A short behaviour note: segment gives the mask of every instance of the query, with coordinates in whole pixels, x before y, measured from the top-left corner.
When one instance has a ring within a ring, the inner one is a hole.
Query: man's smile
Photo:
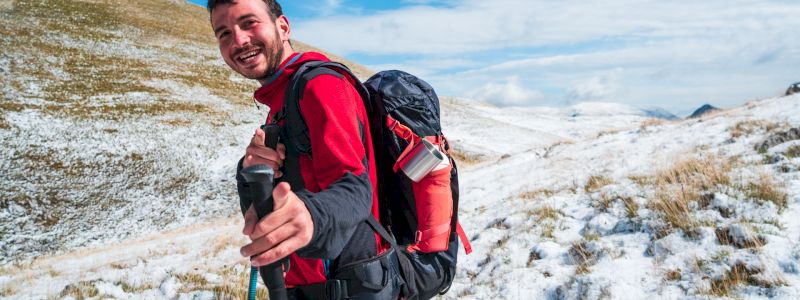
[[[261,48],[253,48],[255,49],[251,49],[244,51],[243,51],[239,54],[235,56],[237,62],[242,65],[247,66],[256,62],[258,55],[262,53],[262,52]]]

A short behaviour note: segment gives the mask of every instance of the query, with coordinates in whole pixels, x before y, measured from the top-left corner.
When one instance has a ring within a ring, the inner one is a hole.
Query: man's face
[[[263,79],[275,73],[282,60],[284,40],[288,40],[288,21],[282,16],[275,21],[269,15],[267,5],[261,0],[239,0],[232,4],[223,4],[216,7],[211,14],[211,23],[218,41],[221,55],[225,62],[233,69],[247,78],[254,79]]]

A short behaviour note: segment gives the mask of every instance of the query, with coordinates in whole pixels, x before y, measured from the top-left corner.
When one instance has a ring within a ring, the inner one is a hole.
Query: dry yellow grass
[[[787,149],[785,152],[786,157],[791,158],[795,158],[800,157],[800,145],[795,145],[797,146],[792,146],[788,148]]]
[[[731,136],[734,139],[761,131],[769,133],[775,131],[779,129],[788,127],[788,124],[784,122],[771,122],[771,121],[756,119],[758,120],[745,120],[737,122],[730,130]]]
[[[638,186],[643,187],[653,184],[654,179],[655,178],[651,176],[639,175],[631,175],[627,177],[629,178],[628,179],[637,184]]]
[[[563,215],[561,211],[551,206],[543,206],[532,210],[528,212],[529,216],[538,218],[536,220],[556,220]]]
[[[584,191],[588,193],[593,192],[607,185],[615,183],[612,179],[601,175],[593,175],[588,178],[586,185],[584,187]]]
[[[712,279],[710,283],[710,289],[708,292],[710,295],[722,297],[723,296],[729,296],[734,289],[738,286],[743,285],[757,286],[767,288],[771,288],[782,285],[786,285],[786,282],[780,278],[769,280],[765,280],[758,276],[763,270],[759,268],[751,268],[741,263],[733,265],[721,278]]]
[[[768,173],[761,173],[757,181],[749,183],[745,188],[745,192],[748,197],[761,201],[771,202],[775,204],[781,211],[787,207],[788,203],[788,194],[781,189],[782,184],[773,178],[774,177]]]
[[[621,198],[625,206],[627,218],[634,218],[638,216],[638,211],[640,207],[640,206],[633,198],[629,197],[623,197]]]
[[[667,121],[663,119],[651,118],[641,122],[640,126],[640,130],[645,131],[648,127],[659,126],[667,123]]]
[[[76,299],[84,299],[88,298],[97,297],[99,293],[99,291],[95,286],[93,281],[80,281],[79,283],[67,285],[59,294],[59,297],[63,298],[68,297],[72,297]]]
[[[456,149],[451,149],[449,152],[450,156],[456,161],[457,166],[462,167],[468,167],[473,166],[482,162],[485,161],[484,157],[480,155],[469,153],[464,152]]]
[[[0,288],[0,297],[8,297],[17,293],[18,289],[12,286],[7,285]]]
[[[670,168],[658,171],[655,177],[655,199],[649,203],[651,209],[661,214],[666,222],[673,228],[679,228],[686,232],[696,227],[697,223],[691,215],[693,201],[700,206],[704,206],[703,200],[707,200],[707,195],[727,186],[732,182],[728,174],[732,168],[732,162],[717,156],[710,155],[702,158],[690,158],[680,161]]]
[[[213,286],[211,289],[214,293],[216,299],[246,299],[249,285],[249,273],[250,269],[248,265],[243,272],[238,273],[231,267],[223,270],[222,274],[223,280],[222,279],[223,284]],[[257,287],[256,296],[257,299],[268,299],[268,290],[262,285]]]
[[[664,276],[666,280],[671,281],[677,281],[681,279],[682,277],[681,270],[679,269],[675,270],[671,270],[666,272]]]
[[[596,258],[594,253],[588,249],[585,241],[573,243],[571,247],[568,251],[569,255],[576,267],[575,274],[585,274],[589,272],[589,267],[596,262]]]
[[[545,188],[540,188],[542,189],[531,190],[520,193],[517,197],[523,200],[542,199],[551,197],[556,193],[554,190]]]

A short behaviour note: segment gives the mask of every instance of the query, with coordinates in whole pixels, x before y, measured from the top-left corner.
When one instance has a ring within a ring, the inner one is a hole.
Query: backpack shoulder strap
[[[372,109],[369,99],[369,94],[367,90],[354,74],[345,66],[335,62],[311,61],[303,64],[290,79],[285,95],[284,106],[281,111],[276,115],[286,119],[287,136],[289,144],[286,144],[287,152],[292,155],[307,154],[311,156],[312,152],[306,123],[301,113],[299,104],[306,86],[311,80],[321,75],[331,75],[339,78],[343,78],[342,72],[350,77],[354,82],[354,86],[361,98],[369,115]]]
[[[273,122],[285,121],[281,131],[281,140],[286,148],[286,158],[284,162],[284,180],[291,184],[293,190],[298,190],[304,188],[304,181],[300,173],[299,156],[303,154],[312,156],[312,152],[308,128],[300,110],[300,102],[308,82],[320,75],[331,75],[341,79],[345,74],[351,78],[369,113],[371,106],[368,101],[369,94],[364,86],[348,68],[340,63],[320,61],[309,61],[302,64],[290,79],[285,92],[284,105],[279,112],[274,115]]]

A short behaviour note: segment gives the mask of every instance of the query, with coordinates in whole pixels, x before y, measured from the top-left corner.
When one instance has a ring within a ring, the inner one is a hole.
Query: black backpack
[[[334,62],[310,61],[303,64],[292,77],[287,88],[283,110],[279,112],[286,121],[281,137],[287,151],[286,168],[298,167],[290,157],[302,154],[312,155],[307,128],[299,109],[299,101],[307,83],[317,76],[325,74],[339,77],[348,76],[364,102],[369,118],[378,179],[380,222],[370,216],[366,222],[387,241],[397,253],[402,277],[405,285],[401,292],[406,299],[429,299],[448,290],[455,274],[459,242],[458,238],[462,239],[467,255],[472,251],[466,236],[458,223],[458,172],[454,161],[448,153],[450,146],[442,134],[440,122],[440,111],[438,97],[431,86],[413,75],[400,71],[384,71],[376,74],[362,84],[345,65]],[[387,117],[397,121],[398,125],[411,130],[415,136],[439,141],[452,167],[449,173],[452,208],[446,250],[433,252],[411,251],[405,246],[419,240],[417,213],[411,179],[392,167],[409,145],[408,141],[386,126]],[[303,179],[290,177],[299,175],[286,172],[288,182]]]

